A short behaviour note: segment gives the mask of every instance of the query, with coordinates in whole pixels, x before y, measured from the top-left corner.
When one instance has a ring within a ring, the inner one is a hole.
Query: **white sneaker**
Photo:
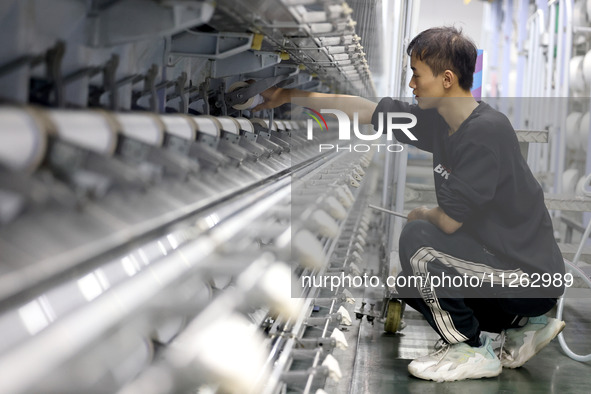
[[[504,339],[502,342],[500,356],[503,367],[508,368],[516,368],[523,365],[543,348],[562,331],[565,326],[565,322],[542,315],[537,317],[529,318],[528,323],[524,326],[519,328],[507,329],[504,332]]]
[[[471,347],[465,343],[449,344],[445,344],[433,353],[416,359],[411,362],[408,367],[409,372],[414,376],[423,379],[436,381],[440,382],[498,376],[502,371],[502,367],[500,361],[494,352],[490,338],[483,334],[481,337],[482,346],[478,347]]]

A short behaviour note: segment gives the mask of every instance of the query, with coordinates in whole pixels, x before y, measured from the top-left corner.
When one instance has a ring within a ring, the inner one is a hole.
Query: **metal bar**
[[[587,175],[591,174],[591,137],[590,139],[588,135],[587,146],[587,154],[585,166],[585,175]],[[586,211],[583,215],[583,223],[586,224],[591,221],[591,213],[587,212]],[[591,112],[591,99],[588,99],[588,103],[590,114]],[[589,122],[587,126],[590,131],[591,129],[591,116]],[[581,125],[582,128],[585,125]]]
[[[503,97],[509,97],[509,77],[511,66],[511,40],[513,29],[513,0],[504,0],[505,10],[504,9],[503,38],[503,61],[501,73],[503,92],[502,91]],[[501,112],[507,113],[506,99],[501,104]]]
[[[357,215],[352,231],[354,234],[359,227],[362,216],[363,209],[359,208],[364,206],[367,195],[359,196],[358,195],[355,203],[350,211]],[[314,377],[313,375],[310,375],[307,382],[303,393],[306,394],[310,393]],[[354,241],[354,237],[348,237],[348,246],[346,256],[350,254],[349,253]],[[327,320],[324,326],[321,338],[323,338],[328,334],[329,321]],[[319,362],[320,355],[318,352],[314,359],[312,367],[313,368],[317,367]],[[333,299],[328,313],[333,313],[333,308],[335,308],[336,300]],[[347,217],[340,229],[348,223],[351,217]],[[335,290],[335,295],[339,293],[340,287]],[[333,243],[333,248],[338,242],[338,241]],[[345,260],[343,266],[345,266],[347,261]],[[327,254],[327,256],[331,256],[332,254]]]
[[[228,201],[234,198],[240,198],[242,194],[264,187],[269,183],[276,182],[299,171],[306,172],[315,168],[324,162],[325,155],[315,157],[284,171],[255,183],[237,191],[233,191],[194,202],[176,210],[137,224],[123,232],[114,233],[107,237],[89,245],[84,246],[47,258],[21,270],[4,274],[0,278],[0,306],[8,302],[14,297],[32,286],[37,286],[45,281],[61,275],[66,275],[69,270],[74,269],[78,263],[88,261],[98,257],[122,244],[169,225],[177,221],[211,208],[214,204]],[[37,267],[46,267],[43,271]],[[52,267],[49,271],[47,267]]]
[[[95,300],[86,307],[67,315],[21,345],[4,354],[0,361],[0,369],[6,377],[3,381],[3,388],[10,392],[25,391],[40,378],[51,372],[52,368],[66,361],[97,339],[100,335],[113,327],[119,322],[129,317],[129,311],[136,311],[142,307],[159,292],[198,267],[205,257],[226,240],[238,233],[245,225],[266,212],[269,205],[275,204],[289,194],[289,176],[267,186],[258,194],[251,195],[256,203],[251,205],[248,198],[237,202],[244,210],[214,228],[210,236],[199,238],[188,244],[179,248],[176,252],[152,264],[150,270],[145,270]],[[69,332],[72,327],[78,327],[80,335],[70,336],[66,344],[62,339],[65,332]],[[55,343],[62,343],[59,351],[55,351]],[[22,373],[22,367],[27,364],[27,373]],[[125,306],[113,309],[113,305]],[[160,280],[154,281],[155,275]],[[103,316],[98,321],[96,316]]]
[[[44,53],[41,55],[34,56],[32,55],[26,55],[16,59],[15,60],[0,66],[0,76],[7,74],[17,69],[27,65],[27,66],[41,62],[45,57]]]
[[[587,26],[572,26],[573,32],[578,32],[591,33],[591,27]]]
[[[492,3],[492,15],[493,19],[492,26],[492,53],[490,57],[491,60],[490,65],[492,70],[494,70],[494,76],[495,84],[491,88],[491,92],[493,97],[498,97],[499,94],[498,89],[498,81],[497,77],[499,73],[499,48],[500,40],[499,38],[501,29],[502,1],[497,1]]]
[[[290,75],[280,75],[278,76],[264,79],[254,82],[248,86],[236,90],[225,94],[225,101],[228,106],[232,106],[236,104],[243,103],[252,97],[264,91],[282,81],[290,77]]]
[[[368,206],[373,209],[383,212],[402,218],[407,219],[407,215],[397,212],[386,209],[373,205],[369,204]]]
[[[518,53],[517,76],[517,83],[515,95],[517,97],[522,97],[523,91],[523,78],[526,61],[524,44],[527,38],[527,25],[529,1],[527,0],[521,0],[519,7],[518,41]],[[518,124],[521,124],[521,119],[517,119]]]
[[[569,23],[572,19],[572,0],[562,0],[558,2],[560,7],[559,22],[559,33],[561,33],[561,38],[558,42],[557,73],[559,80],[559,86],[563,87],[558,93],[559,97],[567,98],[569,94],[569,67],[565,59],[570,59],[572,48],[572,31]],[[560,179],[565,167],[566,133],[563,126],[558,128],[558,162],[555,171],[555,175],[556,179]],[[566,101],[559,106],[559,124],[563,125],[566,117],[567,105]],[[562,182],[559,181],[555,183],[557,193],[562,192]]]
[[[408,150],[404,150],[399,155],[398,179],[396,183],[395,209],[399,212],[404,210],[404,195],[406,182],[406,178],[408,158]],[[396,240],[398,239],[402,229],[402,221],[394,218],[394,226],[392,227],[394,230],[393,237],[390,239]]]
[[[273,363],[273,372],[271,376],[264,392],[265,394],[276,393],[283,372],[289,364],[290,354],[296,342],[296,338],[303,327],[304,322],[310,313],[310,304],[312,298],[316,298],[319,288],[310,288],[308,293],[305,288],[302,297],[307,297],[306,302],[306,307],[302,309],[302,313],[291,327],[289,321],[285,323],[286,329],[282,332],[288,337],[283,344],[283,336],[274,345],[267,360],[267,364]],[[340,228],[340,234],[352,219],[356,219],[353,228],[358,228],[361,217],[359,207],[364,205],[363,197],[358,195],[354,204],[350,209],[348,217],[342,221]],[[324,249],[327,257],[334,254],[341,237],[339,236]],[[324,338],[327,334],[328,321],[323,328],[321,338]],[[332,300],[329,311],[329,313],[333,313],[336,302]],[[310,389],[312,381],[309,378],[306,388],[303,392],[306,393]],[[324,275],[328,266],[327,264],[323,269],[316,273],[318,275]],[[306,177],[310,177],[319,171],[310,171]],[[352,247],[353,240],[349,238],[348,250]],[[320,360],[316,357],[313,363],[314,368]],[[279,358],[274,362],[275,356],[279,351],[281,350]],[[357,213],[357,218],[351,216]],[[340,288],[335,290],[336,295]]]

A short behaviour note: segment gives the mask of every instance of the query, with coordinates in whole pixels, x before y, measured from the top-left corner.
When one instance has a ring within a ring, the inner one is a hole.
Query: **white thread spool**
[[[329,354],[326,357],[322,364],[322,366],[324,366],[328,368],[329,373],[329,377],[335,381],[339,381],[342,377],[342,373],[338,362],[333,356]]]
[[[346,350],[348,347],[348,343],[344,334],[344,333],[337,328],[335,327],[330,337],[335,339],[337,348],[342,350]]]
[[[579,126],[580,120],[583,114],[579,112],[572,112],[567,116],[566,123],[566,139],[567,147],[572,150],[577,150],[579,147]]]
[[[259,94],[257,94],[244,102],[240,104],[236,104],[232,106],[234,109],[241,110],[246,110],[251,109],[255,107],[264,102],[264,98]],[[232,92],[241,88],[247,87],[250,85],[246,82],[238,81],[230,86],[228,92]]]
[[[307,228],[319,235],[333,239],[339,234],[339,227],[336,221],[332,219],[330,215],[323,210],[319,209],[310,214],[306,219],[305,222]]]
[[[582,177],[581,178],[577,184],[576,189],[576,194],[580,196],[584,196],[589,197],[591,196],[591,190],[589,190],[591,179],[591,174]]]
[[[164,138],[164,124],[158,116],[148,113],[136,113],[119,113],[113,114],[120,125],[122,134],[129,138],[134,139],[149,145],[158,146],[162,145]]]
[[[240,135],[240,124],[235,118],[228,116],[220,116],[216,118],[221,125],[221,130],[228,133],[236,135]]]
[[[166,114],[164,115],[160,115],[160,119],[164,124],[166,128],[166,132],[178,137],[184,139],[192,141],[196,139],[196,130],[197,126],[190,117],[181,114],[177,114],[173,115]]]
[[[112,357],[116,360],[108,371],[108,375],[112,376],[115,380],[115,386],[119,387],[128,382],[138,375],[153,360],[154,354],[154,348],[152,342],[145,338],[134,336],[129,336],[126,338],[121,338],[115,345],[120,349],[121,353],[119,357]],[[101,386],[101,390],[105,388]],[[114,391],[117,388],[113,387]],[[105,391],[111,391],[109,389]]]
[[[583,61],[582,68],[583,79],[585,84],[587,88],[591,85],[591,50],[586,53],[586,54]]]
[[[276,120],[274,121],[277,126],[277,128],[280,132],[283,131],[287,130],[287,129],[283,121],[281,120]]]
[[[589,134],[590,122],[590,116],[589,112],[587,112],[581,117],[579,125],[579,143],[585,152],[587,152],[588,138]]]
[[[274,262],[268,264],[266,260],[275,259],[270,256],[261,258],[239,277],[236,283],[239,288],[246,291],[246,297],[250,305],[267,305],[275,312],[283,315],[284,317],[296,319],[302,307],[300,300],[291,298],[291,289],[295,284],[290,267],[284,263]]]
[[[266,364],[268,353],[267,344],[258,327],[252,324],[241,314],[234,312],[230,314],[223,314],[218,318],[205,324],[202,320],[196,320],[172,342],[166,355],[166,360],[173,366],[193,375],[196,381],[205,381],[209,383],[219,383],[223,392],[242,393],[254,393],[263,391],[261,385],[268,380],[270,372]]]
[[[517,71],[512,69],[509,73],[509,91],[508,93],[509,97],[514,97],[516,96],[517,78]]]
[[[584,196],[585,194],[585,185],[586,177],[584,176],[579,179],[575,188],[575,194],[578,196]]]
[[[16,171],[31,172],[35,170],[40,163],[45,153],[46,145],[46,130],[41,125],[39,121],[28,111],[18,108],[10,108],[6,107],[0,109],[0,118],[2,122],[0,129],[0,163],[12,170]]]
[[[581,1],[577,1],[574,5],[573,14],[573,24],[576,26],[583,26],[587,25],[587,15],[586,6],[585,2]]]
[[[204,115],[200,116],[195,116],[191,118],[197,124],[197,130],[201,133],[216,138],[214,139],[219,139],[221,132],[221,125],[219,121],[215,117]]]
[[[570,195],[574,195],[577,183],[579,179],[579,170],[571,168],[563,172],[562,179],[562,189],[563,193],[566,193]]]
[[[106,117],[104,112],[99,111],[52,110],[47,112],[55,125],[59,138],[72,144],[101,154],[109,156],[113,154],[117,143],[117,134],[111,121]]]
[[[270,120],[266,119],[253,118],[249,120],[254,124],[257,124],[265,128],[268,128],[269,126],[269,121]],[[276,131],[278,130],[278,126],[276,121],[273,121],[271,128],[272,131]]]
[[[168,344],[178,333],[182,331],[186,324],[186,319],[183,317],[174,316],[176,317],[171,317],[164,321],[159,324],[152,334],[151,337],[159,342],[164,344]]]
[[[240,129],[245,131],[248,132],[253,133],[255,132],[253,124],[251,123],[249,119],[240,117],[236,117],[235,119],[238,123],[240,125]]]
[[[583,70],[582,66],[584,58],[584,56],[576,56],[570,59],[569,66],[569,84],[572,90],[579,92],[583,92],[585,88],[585,82],[583,78]]]
[[[303,267],[313,269],[321,269],[324,265],[326,261],[326,256],[322,246],[318,240],[318,238],[308,230],[302,229],[293,237],[291,245],[292,250],[298,261]]]

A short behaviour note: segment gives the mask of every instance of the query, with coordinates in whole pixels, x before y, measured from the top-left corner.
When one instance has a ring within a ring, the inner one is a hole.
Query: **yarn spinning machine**
[[[302,279],[330,274],[357,275],[367,271],[364,254],[377,250],[384,237],[377,228],[381,217],[367,208],[379,188],[380,155],[347,151],[318,151],[320,143],[338,144],[337,126],[308,139],[305,122],[294,105],[272,111],[252,112],[262,100],[260,93],[272,86],[370,96],[376,95],[368,60],[379,55],[375,49],[377,13],[359,3],[333,0],[88,0],[11,0],[0,4],[0,30],[4,42],[0,50],[0,347],[1,392],[111,392],[134,393],[205,392],[257,393],[320,392],[344,378],[340,365],[347,360],[347,331],[356,300],[345,286],[317,286]],[[357,316],[372,321],[383,316],[377,304],[360,311],[358,299]]]

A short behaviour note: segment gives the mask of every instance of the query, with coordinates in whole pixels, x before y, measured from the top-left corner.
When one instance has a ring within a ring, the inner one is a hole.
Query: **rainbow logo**
[[[324,125],[328,131],[328,129],[327,124],[323,116],[318,112],[310,108],[306,107],[303,108],[305,109],[312,112],[313,113],[306,113],[310,116],[317,122],[321,129],[322,131],[323,129],[323,127],[321,123],[320,124],[320,119],[321,119],[324,124]],[[319,119],[318,119],[318,117],[321,118]]]

